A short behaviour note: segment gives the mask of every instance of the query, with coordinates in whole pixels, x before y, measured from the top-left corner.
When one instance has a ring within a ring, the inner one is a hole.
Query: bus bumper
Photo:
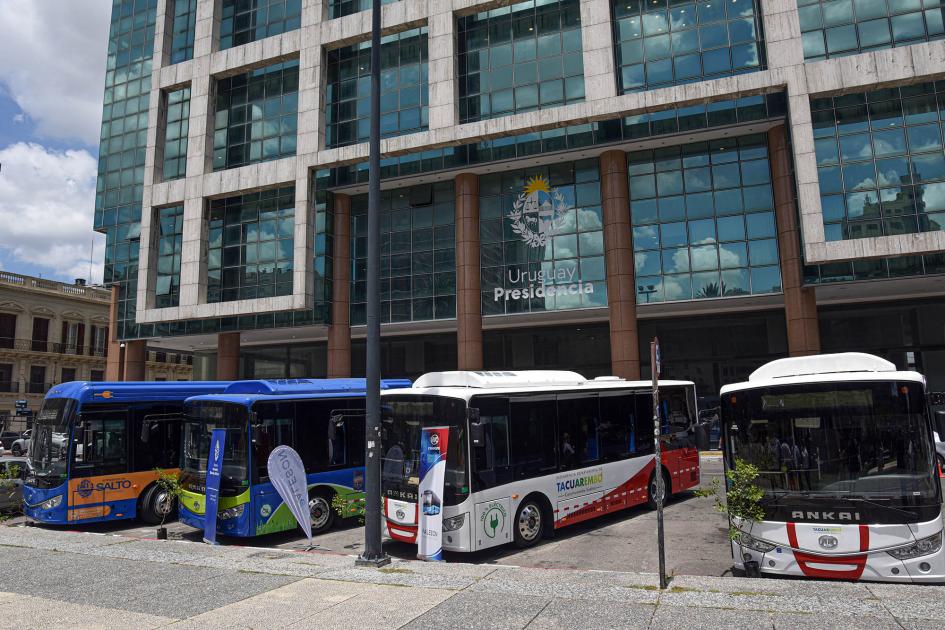
[[[885,551],[878,551],[842,556],[825,556],[778,547],[766,553],[743,548],[736,542],[732,542],[732,549],[735,568],[744,570],[746,561],[757,561],[762,575],[779,576],[792,576],[809,578],[914,583],[945,583],[945,548],[940,548],[937,552],[905,560],[899,560]]]
[[[224,535],[238,537],[245,537],[252,536],[256,533],[250,531],[249,504],[242,504],[244,507],[242,511],[238,516],[226,519],[217,518],[217,533]],[[178,518],[179,522],[196,529],[201,530],[205,530],[205,515],[195,513],[182,504],[179,507]]]
[[[28,519],[43,523],[60,525],[69,523],[68,514],[67,483],[57,487],[48,489],[39,488],[23,485],[24,513]]]

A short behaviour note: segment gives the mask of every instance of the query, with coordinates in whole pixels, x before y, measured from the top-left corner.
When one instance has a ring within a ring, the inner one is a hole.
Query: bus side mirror
[[[933,415],[933,426],[938,435],[940,440],[945,440],[945,411],[936,411]]]

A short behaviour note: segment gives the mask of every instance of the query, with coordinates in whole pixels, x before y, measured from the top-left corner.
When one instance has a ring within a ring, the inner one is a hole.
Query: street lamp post
[[[365,542],[363,551],[356,562],[360,565],[381,566],[389,564],[390,558],[383,551],[381,526],[380,449],[380,283],[379,275],[380,249],[380,95],[381,0],[372,0],[371,72],[369,167],[368,246],[367,269],[366,410],[365,497]]]

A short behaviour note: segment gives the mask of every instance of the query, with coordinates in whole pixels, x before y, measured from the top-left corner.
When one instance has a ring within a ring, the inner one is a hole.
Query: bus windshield
[[[45,400],[44,405],[34,421],[28,452],[30,470],[38,485],[51,487],[64,481],[68,475],[68,446],[71,421],[75,404],[74,400],[67,398],[54,398]]]
[[[226,496],[233,496],[246,490],[249,486],[248,467],[248,410],[244,406],[221,402],[199,402],[186,406],[183,428],[183,450],[181,456],[181,484],[187,491],[204,493],[211,438],[214,429],[226,429],[220,493]]]
[[[449,433],[444,488],[444,505],[456,505],[464,500],[469,494],[465,402],[459,399],[434,396],[385,396],[382,401],[382,489],[385,497],[407,501],[416,501],[419,482],[420,442],[421,427],[449,426]]]
[[[917,505],[938,497],[937,482],[933,476],[932,441],[925,411],[923,388],[918,382],[841,382],[788,385],[739,391],[722,397],[722,416],[730,442],[727,446],[730,467],[737,458],[759,467],[760,473],[757,483],[770,495],[786,494],[840,498],[882,499],[901,505]]]

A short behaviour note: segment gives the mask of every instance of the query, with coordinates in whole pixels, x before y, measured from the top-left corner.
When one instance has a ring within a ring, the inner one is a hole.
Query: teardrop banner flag
[[[311,516],[309,511],[308,488],[304,466],[298,453],[288,446],[280,444],[270,454],[267,465],[270,481],[301,527],[309,540],[309,546],[312,546]]]
[[[442,560],[442,499],[444,488],[445,472],[449,431],[449,427],[422,428],[421,439],[420,477],[418,490],[419,514],[418,559],[433,561]]]

